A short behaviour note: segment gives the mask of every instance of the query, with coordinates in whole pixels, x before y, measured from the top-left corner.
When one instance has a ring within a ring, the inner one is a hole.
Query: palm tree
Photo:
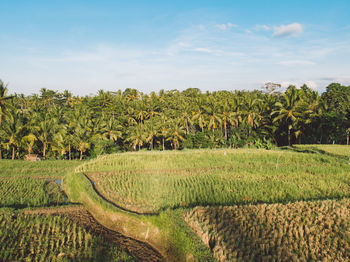
[[[7,96],[8,88],[7,90],[7,85],[3,85],[5,84],[0,80],[0,127],[2,122],[3,117],[5,117],[7,113],[7,107],[9,106],[8,101],[15,97],[13,96]]]
[[[145,121],[145,141],[150,144],[150,150],[153,150],[154,139],[156,139],[158,132],[157,126],[155,125],[155,121],[152,119]]]
[[[49,112],[38,112],[33,115],[33,121],[35,121],[35,130],[36,128],[35,134],[38,140],[42,143],[43,147],[42,150],[43,154],[43,158],[45,161],[46,157],[46,153],[49,147],[53,140],[53,138],[59,128],[58,119],[54,117],[54,115]]]
[[[129,142],[131,142],[133,150],[136,151],[136,147],[138,146],[138,150],[140,150],[143,145],[145,140],[146,140],[143,124],[139,123],[137,125],[132,128],[128,138],[124,141]]]
[[[177,150],[180,146],[180,141],[184,141],[186,139],[183,137],[184,133],[184,129],[180,124],[178,120],[173,120],[169,126],[168,135],[167,141],[171,141],[174,150]]]
[[[287,125],[288,143],[289,147],[291,144],[291,134],[292,130],[295,126],[302,114],[299,111],[300,99],[299,99],[297,90],[294,86],[290,86],[284,94],[283,93],[282,99],[282,103],[280,102],[276,102],[275,106],[277,107],[277,110],[272,112],[271,115],[275,115],[273,122],[281,121],[285,121]]]
[[[111,140],[115,142],[120,138],[122,137],[122,125],[119,123],[120,122],[113,117],[107,118],[108,117],[103,117],[103,122],[102,122],[100,131],[104,139]]]
[[[12,151],[12,160],[16,159],[15,158],[16,151],[19,147],[21,143],[22,138],[25,134],[24,117],[22,113],[17,110],[11,110],[9,114],[7,116],[7,120],[3,126],[3,130],[5,135],[5,142],[4,144],[7,149],[11,149]]]
[[[31,133],[27,135],[22,138],[21,140],[25,145],[25,146],[27,149],[28,154],[31,154],[33,150],[34,144],[37,140],[38,140],[34,134]]]
[[[262,101],[260,99],[252,97],[251,93],[250,95],[249,93],[245,98],[245,102],[243,105],[243,109],[242,113],[244,116],[245,123],[247,123],[250,128],[248,130],[248,135],[249,137],[250,133],[251,128],[257,128],[260,124],[261,116],[259,112],[258,113],[257,108],[258,104]]]

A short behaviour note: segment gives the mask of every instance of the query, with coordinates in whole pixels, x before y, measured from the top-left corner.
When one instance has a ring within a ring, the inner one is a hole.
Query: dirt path
[[[67,206],[69,207],[51,208],[42,208],[24,211],[25,214],[36,214],[65,215],[81,226],[94,233],[101,236],[108,241],[113,243],[122,248],[134,256],[140,261],[147,261],[151,262],[162,261],[166,260],[154,249],[150,245],[122,235],[119,233],[106,228],[97,222],[87,210],[82,206]]]

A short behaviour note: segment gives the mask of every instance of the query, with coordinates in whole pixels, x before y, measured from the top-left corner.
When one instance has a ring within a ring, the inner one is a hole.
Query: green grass
[[[64,194],[57,184],[53,182],[46,181],[42,179],[20,178],[13,178],[9,179],[0,179],[0,207],[12,207],[16,208],[31,207],[38,207],[56,205],[63,204],[66,202]]]
[[[49,177],[60,178],[64,176],[67,172],[71,172],[77,166],[83,162],[75,160],[70,161],[64,160],[49,160],[33,162],[20,160],[0,160],[0,177],[34,177],[32,178],[41,177]]]
[[[333,155],[294,152],[290,150],[285,151],[279,150],[271,151],[251,149],[244,149],[240,150],[195,150],[178,152],[128,153],[111,155],[87,162],[76,168],[76,172],[86,173],[93,181],[98,192],[110,201],[128,210],[139,212],[158,212],[167,208],[188,207],[200,205],[229,205],[234,204],[287,202],[291,201],[350,197],[350,167],[346,159]],[[342,154],[350,153],[350,148],[342,147]]]
[[[69,218],[63,216],[51,215],[25,215],[20,213],[16,214],[0,214],[0,260],[3,261],[134,261],[134,259],[126,253],[99,238],[70,220]]]

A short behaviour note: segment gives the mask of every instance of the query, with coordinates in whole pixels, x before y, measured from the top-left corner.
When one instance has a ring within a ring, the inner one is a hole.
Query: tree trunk
[[[43,157],[44,161],[46,157],[46,146],[47,146],[45,142],[43,145]]]
[[[71,145],[69,143],[69,160],[71,160]]]
[[[349,145],[349,133],[347,136],[347,145]],[[1,160],[1,156],[0,154],[0,158]],[[1,150],[0,153],[1,155]]]
[[[139,152],[140,151],[141,147],[139,142],[138,147]]]
[[[14,160],[15,156],[15,148],[13,145],[12,150],[12,160]]]
[[[162,141],[162,146],[164,152],[165,149],[165,140],[163,136]]]
[[[2,158],[2,149],[0,147],[0,161]]]
[[[186,119],[186,134],[189,134],[189,130],[188,121]]]
[[[80,152],[80,160],[82,160],[83,154],[81,149]]]
[[[291,146],[291,131],[290,133],[291,129],[289,127],[288,130],[288,145]]]
[[[224,122],[224,131],[225,139],[227,142],[227,124],[228,123]]]
[[[152,151],[153,149],[153,139],[151,139],[150,148]]]

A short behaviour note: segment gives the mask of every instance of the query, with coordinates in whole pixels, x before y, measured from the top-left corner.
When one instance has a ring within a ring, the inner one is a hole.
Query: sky
[[[299,86],[305,83],[310,87],[322,93],[332,81],[350,86],[350,0],[271,1],[253,0],[240,1],[224,0],[184,0],[112,1],[68,0],[34,1],[0,0],[1,19],[0,26],[0,79],[7,84],[10,93],[23,93],[27,95],[39,92],[41,88],[63,91],[67,89],[76,95],[96,94],[98,90],[112,91],[134,88],[145,93],[153,91],[177,89],[198,88],[203,91],[228,90],[248,90],[259,89],[267,82],[279,83],[285,87],[292,84]]]

